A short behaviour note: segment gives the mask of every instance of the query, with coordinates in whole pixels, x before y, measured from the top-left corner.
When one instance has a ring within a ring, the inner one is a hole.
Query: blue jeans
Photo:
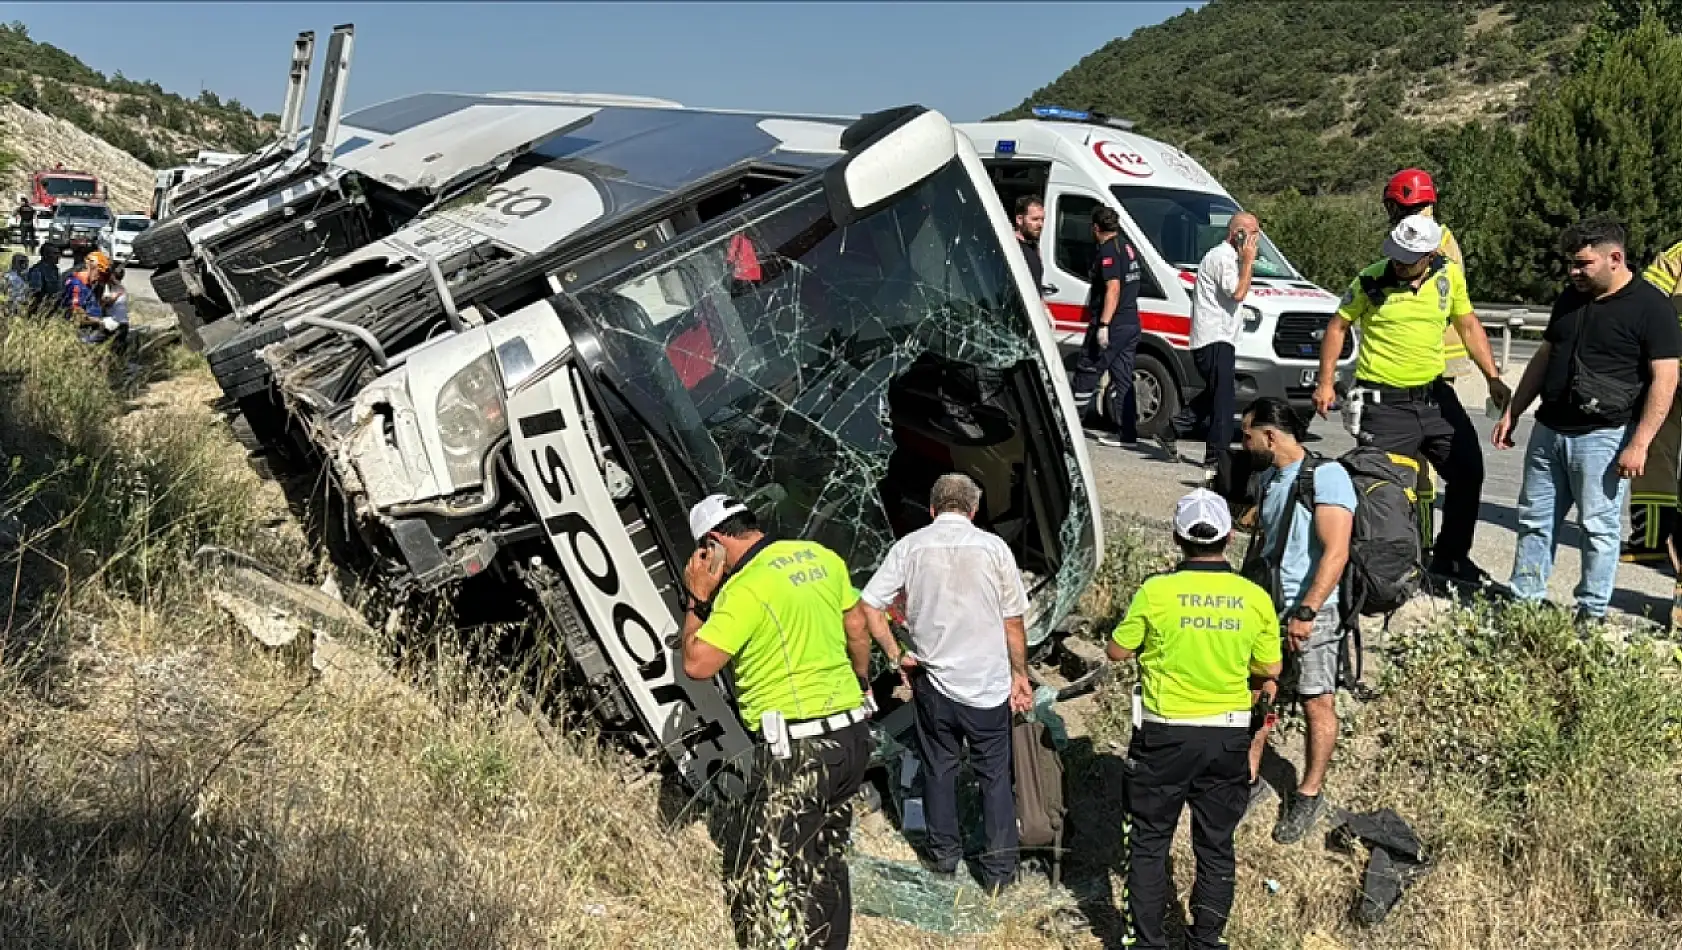
[[[1606,614],[1620,560],[1621,516],[1629,481],[1618,476],[1616,460],[1626,442],[1627,427],[1600,429],[1581,435],[1563,435],[1538,423],[1534,427],[1526,452],[1523,483],[1518,501],[1518,539],[1510,585],[1513,592],[1521,600],[1540,601],[1545,595],[1554,559],[1557,534],[1575,503],[1584,538],[1581,579],[1575,590],[1578,611],[1598,618]]]

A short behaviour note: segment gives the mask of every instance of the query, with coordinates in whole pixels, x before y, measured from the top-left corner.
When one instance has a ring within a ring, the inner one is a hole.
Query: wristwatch
[[[1311,622],[1317,618],[1319,610],[1306,604],[1300,604],[1290,613],[1290,619],[1307,622]]]
[[[711,603],[707,601],[702,601],[696,598],[691,595],[689,609],[700,620],[704,622],[709,619],[712,607]]]

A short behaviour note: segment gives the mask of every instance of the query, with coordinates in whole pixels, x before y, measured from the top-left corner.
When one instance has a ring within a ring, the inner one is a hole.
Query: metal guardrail
[[[1498,328],[1501,332],[1501,340],[1498,358],[1498,369],[1505,374],[1510,360],[1512,340],[1517,333],[1524,330],[1541,330],[1546,328],[1550,315],[1549,310],[1528,305],[1474,304],[1474,311],[1487,331]]]

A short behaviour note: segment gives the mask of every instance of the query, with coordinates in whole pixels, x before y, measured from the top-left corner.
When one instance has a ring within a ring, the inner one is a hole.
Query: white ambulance
[[[1141,255],[1143,266],[1139,305],[1142,330],[1135,373],[1140,435],[1153,436],[1204,385],[1188,350],[1195,271],[1206,252],[1226,236],[1228,221],[1241,207],[1199,163],[1178,148],[1129,132],[1130,123],[1095,113],[1038,106],[1035,119],[959,124],[980,154],[1007,211],[1021,195],[1042,195],[1047,220],[1040,241],[1047,304],[1060,341],[1068,353],[1079,347],[1087,325],[1084,311],[1094,247],[1090,222],[1093,209],[1102,202],[1118,210],[1124,230]],[[1236,345],[1236,401],[1240,409],[1261,395],[1285,397],[1306,414],[1318,374],[1318,355],[1326,321],[1338,308],[1339,298],[1302,277],[1267,237],[1265,220],[1242,330]],[[1339,378],[1350,376],[1354,360],[1352,334],[1339,362]]]

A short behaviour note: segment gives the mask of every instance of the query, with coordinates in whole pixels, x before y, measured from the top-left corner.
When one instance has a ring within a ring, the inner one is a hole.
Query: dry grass
[[[1384,924],[1367,930],[1349,923],[1366,857],[1329,849],[1317,834],[1297,846],[1278,846],[1270,838],[1275,802],[1253,812],[1239,831],[1239,890],[1227,936],[1233,947],[1277,950],[1348,948],[1450,950],[1487,946],[1564,950],[1586,947],[1667,950],[1682,948],[1682,652],[1670,641],[1635,639],[1623,645],[1579,641],[1564,612],[1482,605],[1474,609],[1422,612],[1421,622],[1393,631],[1376,700],[1345,704],[1344,734],[1327,784],[1332,801],[1356,811],[1390,806],[1412,823],[1435,860],[1436,868],[1413,887]],[[1127,739],[1125,683],[1101,690],[1085,712],[1099,756],[1079,765],[1089,781],[1106,774],[1105,752],[1118,753]],[[1114,544],[1146,566],[1172,560],[1162,527],[1120,518],[1111,527]],[[1148,570],[1109,566],[1082,608],[1099,617],[1119,613]],[[1192,855],[1183,833],[1174,853],[1182,894],[1190,890]],[[1287,730],[1280,753],[1300,763],[1301,741]]]
[[[0,319],[0,450],[21,457],[5,487],[6,567],[21,593],[0,657],[0,947],[88,948],[145,947],[533,947],[707,949],[730,947],[714,828],[706,815],[580,730],[557,734],[522,715],[507,674],[469,663],[472,645],[445,628],[412,654],[407,697],[314,677],[295,651],[262,651],[213,606],[182,560],[196,544],[217,540],[302,566],[309,556],[292,533],[271,530],[279,501],[246,470],[240,452],[208,416],[203,368],[132,393],[60,327]],[[1440,861],[1384,926],[1365,931],[1348,922],[1361,860],[1310,844],[1285,849],[1270,842],[1265,817],[1241,828],[1239,896],[1228,938],[1240,949],[1681,947],[1682,819],[1682,692],[1674,665],[1653,653],[1572,650],[1567,631],[1543,618],[1466,615],[1403,642],[1384,697],[1359,709],[1329,787],[1353,807],[1393,806],[1416,823]],[[1041,932],[1039,914],[1021,913],[987,936],[942,938],[885,920],[857,919],[855,948],[1095,948],[1118,936],[1104,908],[1121,887],[1107,870],[1120,844],[1115,743],[1126,737],[1113,692],[1082,703],[1090,731],[1071,758],[1078,856],[1069,865],[1094,926],[1060,938]],[[1143,575],[1169,561],[1160,529],[1117,524],[1111,562],[1085,609],[1112,622]],[[1188,884],[1192,859],[1182,839],[1175,864]],[[888,837],[874,817],[866,842]]]

